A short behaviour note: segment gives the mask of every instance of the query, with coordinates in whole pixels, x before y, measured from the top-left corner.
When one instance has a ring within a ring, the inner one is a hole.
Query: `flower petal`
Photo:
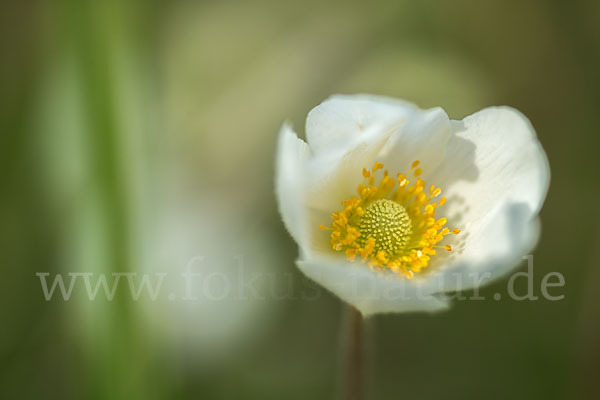
[[[303,170],[310,155],[310,150],[307,144],[298,137],[287,121],[280,130],[276,161],[276,170],[275,188],[278,201],[279,209],[286,227],[294,239],[299,243],[303,242],[304,233],[306,222],[303,199],[303,178],[304,174]]]
[[[433,272],[428,278],[426,293],[434,293],[465,290],[483,286],[501,277],[522,262],[524,257],[534,248],[540,235],[539,220],[534,214],[533,218],[531,212],[527,205],[514,203],[506,205],[487,217],[480,223],[472,227],[464,241],[464,248],[460,249],[457,245],[452,252],[441,256],[436,266],[431,266]],[[435,267],[443,263],[447,264],[440,268]]]
[[[397,125],[404,121],[413,113],[418,110],[416,106],[410,103],[390,98],[367,95],[334,95],[324,101],[309,112],[306,122],[306,134],[307,140],[313,152],[317,156],[334,152],[343,152],[355,146],[357,140],[364,136],[366,132],[386,130],[391,126]]]
[[[354,264],[346,261],[304,260],[299,260],[297,264],[301,271],[307,276],[359,310],[365,316],[378,313],[399,312],[411,312],[422,311],[433,312],[443,310],[448,307],[448,302],[444,297],[425,293],[419,281],[411,281],[393,276],[384,277],[372,271],[364,264]]]
[[[332,97],[313,109],[309,114],[306,126],[308,141],[314,156],[308,164],[307,173],[307,204],[316,209],[329,212],[339,207],[339,202],[354,195],[357,184],[361,182],[361,172],[363,168],[371,168],[375,161],[383,162],[393,175],[398,172],[408,172],[411,164],[416,158],[425,161],[430,172],[443,159],[446,143],[450,136],[449,116],[441,109],[421,110],[413,104],[389,98],[363,95],[347,96],[336,95]]]
[[[443,109],[438,107],[427,110],[421,110],[412,114],[404,126],[399,130],[395,132],[377,157],[393,175],[397,173],[408,173],[413,161],[419,160],[424,172],[422,178],[427,179],[430,173],[443,161],[446,151],[447,144],[451,136],[450,120]]]
[[[453,121],[452,127],[453,135],[446,158],[435,173],[435,180],[444,187],[450,211],[461,211],[462,215],[461,222],[471,222],[481,218],[506,202],[526,203],[534,214],[538,212],[546,196],[549,183],[550,173],[547,158],[528,119],[518,111],[508,107],[490,107],[467,117],[462,121]],[[468,205],[467,210],[457,202],[449,202],[462,197]]]
[[[452,259],[435,256],[431,265],[434,269],[442,263],[449,264],[444,269],[450,273],[490,272],[493,277],[499,276],[516,266],[525,254],[533,248],[539,235],[537,216],[547,193],[550,175],[547,159],[530,123],[519,111],[506,107],[495,107],[485,109],[466,118],[461,122],[453,122],[452,127],[454,135],[450,141],[447,156],[434,175],[435,184],[448,186],[443,187],[449,203],[439,211],[447,216],[450,226],[462,229]],[[474,286],[463,282],[443,285],[448,290],[463,289]],[[459,247],[461,239],[464,243],[464,248]]]

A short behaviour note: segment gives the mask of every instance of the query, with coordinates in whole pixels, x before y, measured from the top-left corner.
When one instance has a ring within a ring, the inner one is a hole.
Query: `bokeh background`
[[[330,94],[364,92],[405,98],[424,107],[441,106],[456,120],[486,106],[506,104],[516,107],[529,116],[550,159],[552,182],[542,215],[542,239],[534,254],[536,295],[544,274],[558,270],[566,279],[561,301],[492,300],[493,293],[506,293],[507,278],[481,290],[485,301],[459,301],[446,313],[377,316],[367,321],[369,357],[367,391],[371,399],[600,399],[600,219],[597,209],[600,136],[600,3],[592,0],[436,1],[123,1],[4,1],[0,7],[0,239],[2,254],[0,285],[0,399],[303,399],[332,398],[336,389],[342,303],[314,286],[293,267],[297,249],[279,219],[273,192],[273,168],[277,131],[283,120],[288,118],[302,135],[305,113]],[[79,283],[69,300],[44,298],[38,273],[108,273],[169,274],[156,301],[143,294],[135,302],[122,285],[111,302],[101,295],[91,302]],[[256,279],[250,296],[183,301],[179,275],[191,264],[197,270],[235,276],[241,271]],[[527,290],[525,282],[519,282],[517,292]]]

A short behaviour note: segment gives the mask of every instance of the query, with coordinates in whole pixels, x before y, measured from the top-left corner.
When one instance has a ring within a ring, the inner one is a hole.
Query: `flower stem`
[[[346,400],[362,400],[364,397],[364,373],[363,369],[364,363],[364,327],[363,318],[360,312],[352,306],[347,306],[346,311],[344,331],[345,338],[342,342],[344,359],[341,394],[341,399]]]

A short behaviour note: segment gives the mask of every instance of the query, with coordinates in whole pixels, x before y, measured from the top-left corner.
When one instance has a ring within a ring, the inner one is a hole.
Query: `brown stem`
[[[360,312],[351,306],[347,306],[345,321],[345,340],[342,341],[344,354],[343,372],[341,394],[343,400],[362,400],[364,397],[364,373],[363,369],[364,363],[364,327],[363,318]]]

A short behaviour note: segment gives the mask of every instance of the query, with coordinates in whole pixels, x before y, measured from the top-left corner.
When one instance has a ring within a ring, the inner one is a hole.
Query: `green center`
[[[363,215],[360,219],[358,226],[361,235],[357,238],[362,247],[367,243],[368,238],[373,238],[375,241],[374,254],[380,251],[384,251],[390,256],[395,255],[403,250],[407,244],[412,233],[412,226],[410,218],[403,206],[391,200],[385,199],[381,199],[375,201],[366,207]]]

